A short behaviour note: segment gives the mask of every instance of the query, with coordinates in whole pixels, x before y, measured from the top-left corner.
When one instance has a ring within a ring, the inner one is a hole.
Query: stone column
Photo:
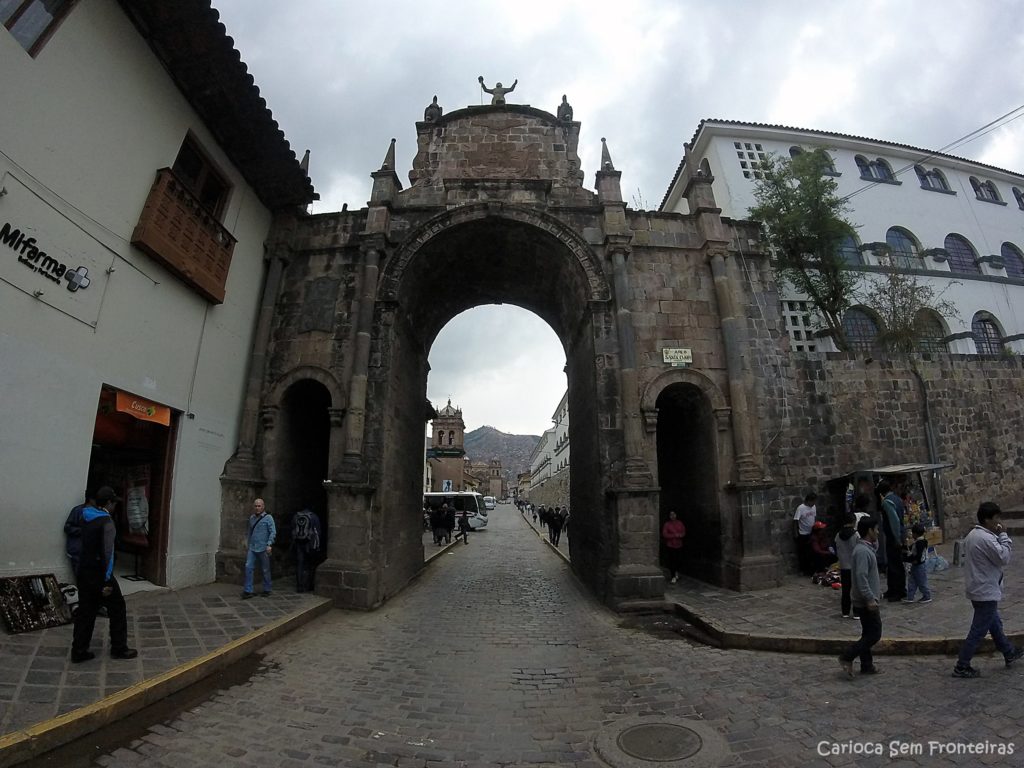
[[[362,287],[358,305],[357,330],[352,374],[349,391],[344,446],[344,463],[348,471],[362,466],[369,363],[374,311],[378,282],[380,254],[376,246],[364,250],[364,265],[362,277]]]
[[[608,503],[613,505],[612,515],[617,527],[616,535],[617,551],[616,562],[608,571],[607,600],[613,607],[623,608],[630,604],[663,599],[665,582],[664,577],[657,565],[659,539],[658,490],[654,485],[653,476],[643,456],[643,433],[638,394],[635,344],[631,313],[628,306],[629,282],[626,268],[627,246],[613,243],[610,247],[616,312],[616,331],[619,355],[620,416],[623,420],[624,462],[620,487],[609,489]]]

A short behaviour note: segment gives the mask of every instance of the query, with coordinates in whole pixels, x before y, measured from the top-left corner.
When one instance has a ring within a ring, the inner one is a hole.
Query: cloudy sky
[[[406,183],[415,144],[415,124],[434,94],[446,112],[484,102],[476,80],[520,82],[508,100],[554,111],[564,92],[581,124],[580,153],[588,187],[592,189],[602,136],[606,137],[627,198],[636,207],[656,208],[700,119],[709,117],[773,123],[855,134],[937,150],[1024,103],[1024,0],[835,0],[823,4],[805,1],[578,0],[505,2],[457,0],[429,3],[394,0],[382,4],[341,0],[212,0],[296,154],[311,149],[311,177],[321,197],[316,213],[366,205],[372,172],[379,167],[391,137],[397,138],[397,169]],[[545,429],[565,387],[564,353],[554,333],[535,316],[505,305],[472,310],[454,319],[440,334],[431,352],[428,395],[438,406],[449,397],[463,407],[468,429],[487,423],[507,432],[538,434]],[[1024,118],[955,150],[957,155],[1024,172]]]

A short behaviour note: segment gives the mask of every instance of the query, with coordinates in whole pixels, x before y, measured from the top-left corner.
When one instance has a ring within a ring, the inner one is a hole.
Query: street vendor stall
[[[943,540],[942,523],[941,494],[937,479],[938,471],[956,466],[952,463],[941,463],[927,464],[909,463],[882,466],[857,470],[827,483],[830,499],[837,509],[852,510],[854,497],[859,493],[866,493],[871,500],[870,512],[877,515],[877,500],[874,490],[883,478],[893,485],[902,481],[907,488],[903,499],[906,509],[906,518],[904,522],[907,527],[919,522],[925,526],[929,545],[941,544]]]

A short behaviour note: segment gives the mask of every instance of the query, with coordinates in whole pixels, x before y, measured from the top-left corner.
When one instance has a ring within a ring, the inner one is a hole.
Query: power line
[[[1024,103],[997,118],[965,135],[901,168],[894,173],[894,177],[898,177],[914,167],[950,150],[979,138],[1024,116]],[[873,181],[840,199],[844,202],[884,182],[880,181]]]

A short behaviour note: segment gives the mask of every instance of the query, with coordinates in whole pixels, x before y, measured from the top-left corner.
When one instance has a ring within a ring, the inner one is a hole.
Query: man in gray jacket
[[[878,674],[878,668],[874,665],[871,650],[881,637],[882,629],[879,604],[880,588],[877,559],[875,554],[877,543],[877,521],[870,517],[862,517],[856,526],[860,539],[854,548],[851,565],[852,592],[851,596],[854,609],[859,613],[862,629],[861,638],[840,655],[839,662],[848,677],[853,679],[853,659],[860,657],[860,670],[862,674]]]
[[[974,607],[974,615],[968,635],[961,647],[953,673],[954,677],[977,678],[981,672],[969,665],[980,642],[990,633],[998,650],[1003,653],[1005,664],[1008,668],[1024,655],[1024,650],[1013,646],[1004,633],[998,607],[1002,594],[1003,569],[1009,564],[1012,551],[1012,541],[1001,525],[1001,510],[994,502],[984,502],[979,507],[977,514],[978,523],[965,538],[965,594]]]

